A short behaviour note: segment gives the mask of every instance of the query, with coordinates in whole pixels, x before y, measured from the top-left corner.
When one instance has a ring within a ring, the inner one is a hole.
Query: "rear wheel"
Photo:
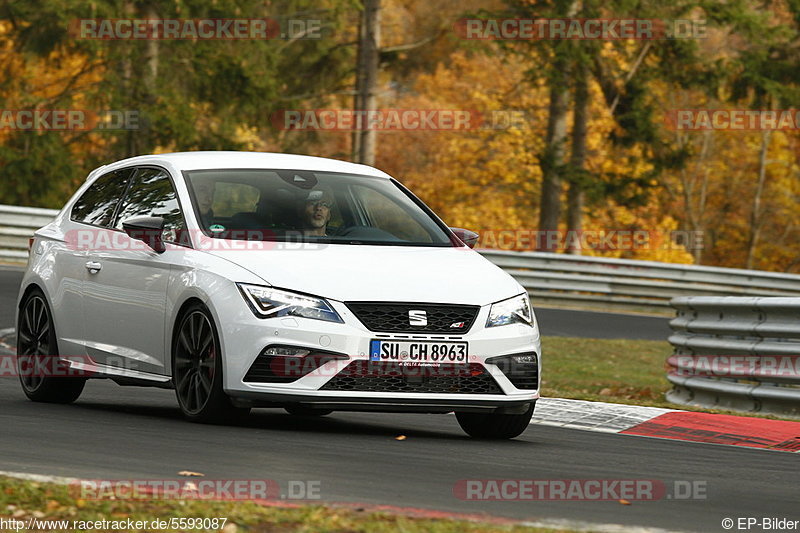
[[[235,407],[223,389],[223,368],[218,334],[214,322],[207,309],[202,304],[196,303],[189,307],[183,314],[178,322],[173,343],[173,380],[179,405],[185,417],[195,422],[208,423],[228,422],[249,413],[249,408]]]
[[[462,429],[472,437],[484,439],[512,439],[523,433],[530,423],[535,407],[535,402],[531,402],[529,409],[525,412],[520,414],[472,413],[456,413],[456,417]]]
[[[64,404],[71,403],[78,399],[84,388],[86,378],[62,377],[66,368],[61,369],[56,334],[50,310],[42,291],[34,288],[26,298],[20,308],[17,331],[17,368],[23,390],[27,397],[32,401]]]

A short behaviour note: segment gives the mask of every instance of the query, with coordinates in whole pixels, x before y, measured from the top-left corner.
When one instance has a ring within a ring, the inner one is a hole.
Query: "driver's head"
[[[328,191],[320,189],[316,189],[308,192],[299,207],[301,220],[303,224],[303,228],[324,235],[325,230],[331,216],[332,196]]]

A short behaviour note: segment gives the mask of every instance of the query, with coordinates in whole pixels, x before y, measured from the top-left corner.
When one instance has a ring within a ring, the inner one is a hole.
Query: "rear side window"
[[[76,202],[71,210],[71,220],[82,223],[105,227],[109,227],[113,220],[114,213],[125,191],[132,169],[124,169],[108,173],[95,180]]]
[[[185,229],[185,224],[177,196],[168,175],[164,170],[149,168],[140,168],[134,177],[117,217],[115,229],[122,229],[123,222],[131,218],[143,216],[160,217],[164,218],[164,240],[175,242],[179,233]]]

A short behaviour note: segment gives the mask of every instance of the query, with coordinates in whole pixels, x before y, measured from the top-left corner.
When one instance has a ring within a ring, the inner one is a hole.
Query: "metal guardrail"
[[[513,276],[525,287],[537,305],[576,306],[599,307],[605,310],[632,310],[664,314],[671,313],[669,301],[674,297],[707,295],[716,296],[734,295],[745,296],[800,296],[800,275],[795,275],[760,271],[642,261],[536,252],[516,252],[492,250],[479,250],[483,255]],[[0,205],[0,261],[24,263],[27,259],[27,241],[36,229],[50,222],[58,210]]]
[[[670,299],[682,296],[725,296],[729,295],[750,296],[800,296],[800,275],[750,270],[620,259],[535,252],[515,252],[491,250],[479,250],[482,254],[517,279],[527,290],[536,304],[575,304],[601,307],[607,310],[634,310],[671,314]]]
[[[0,205],[0,260],[13,263],[26,263],[28,256],[28,240],[35,230],[49,223],[58,214],[59,210],[39,208]]]
[[[677,311],[677,316],[669,322],[674,333],[668,338],[675,351],[668,361],[669,369],[667,377],[674,387],[667,395],[668,400],[678,404],[800,417],[800,298],[682,297],[672,300],[671,304]]]

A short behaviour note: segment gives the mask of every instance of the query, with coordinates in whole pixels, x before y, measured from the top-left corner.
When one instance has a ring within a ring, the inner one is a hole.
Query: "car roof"
[[[287,169],[336,172],[365,175],[388,179],[389,175],[373,167],[333,159],[303,155],[261,152],[227,151],[197,151],[195,152],[179,152],[138,156],[126,159],[97,168],[90,173],[88,177],[132,165],[154,165],[170,167],[179,172],[184,171],[206,169]]]

